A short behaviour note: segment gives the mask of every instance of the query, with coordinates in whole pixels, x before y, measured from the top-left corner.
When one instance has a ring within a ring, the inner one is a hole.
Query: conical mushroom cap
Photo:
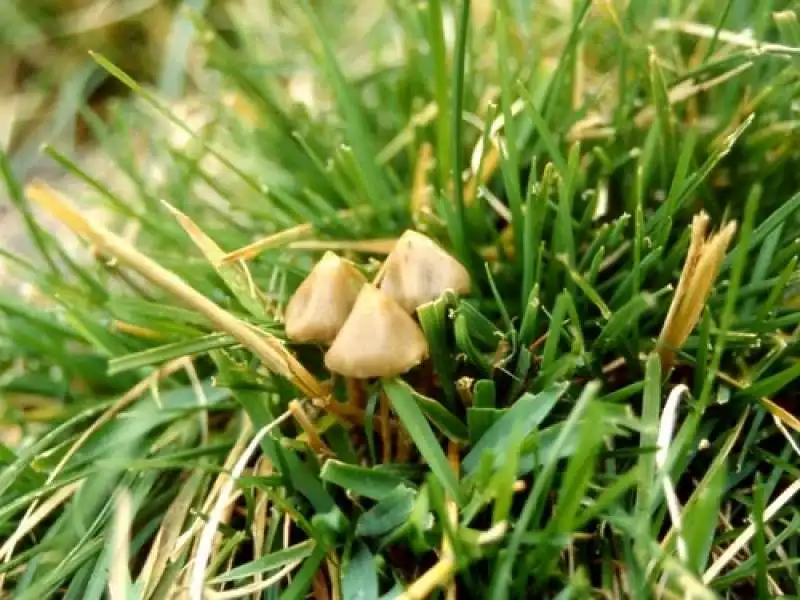
[[[348,316],[354,304],[360,289],[366,280],[353,264],[339,257],[332,252],[326,252],[323,257],[297,289],[287,305],[285,313],[285,328],[287,337],[293,341],[303,343],[309,342],[329,343],[335,338]]]
[[[359,294],[352,311],[325,356],[325,365],[332,372],[354,378],[391,377],[404,373],[423,361],[428,352],[427,342],[419,326],[398,304],[371,284],[365,284]]]
[[[450,289],[462,295],[470,291],[470,279],[466,268],[428,237],[415,231],[407,230],[399,239],[394,249],[387,259],[380,284],[380,289],[401,305],[406,312],[412,313],[421,305],[439,298],[444,291]]]

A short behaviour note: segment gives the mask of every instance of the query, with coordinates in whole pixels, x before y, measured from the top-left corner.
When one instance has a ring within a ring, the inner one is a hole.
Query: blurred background
[[[98,150],[98,142],[87,123],[91,119],[106,120],[111,104],[127,97],[127,88],[114,79],[91,58],[89,51],[98,52],[144,85],[158,87],[162,97],[175,101],[191,93],[191,81],[185,77],[192,59],[193,30],[190,12],[202,12],[220,31],[226,28],[223,2],[202,0],[38,0],[31,1],[5,0],[0,3],[0,48],[3,58],[0,64],[0,148],[7,156],[14,175],[20,181],[41,177],[72,188],[77,185],[74,179],[65,177],[63,169],[40,151],[43,143],[53,144],[83,165],[90,165],[93,171],[106,171],[114,167]],[[30,243],[19,224],[19,216],[12,209],[5,187],[0,185],[0,247],[25,254]]]
[[[0,145],[18,183],[42,177],[80,201],[87,186],[42,151],[43,143],[52,145],[86,171],[100,175],[103,181],[116,183],[112,172],[119,166],[98,148],[97,125],[113,121],[114,107],[131,99],[130,90],[109,74],[88,53],[96,51],[145,88],[154,90],[185,123],[201,122],[210,109],[195,91],[204,86],[208,98],[208,74],[195,26],[197,17],[235,45],[235,31],[258,30],[259,47],[257,53],[264,63],[252,67],[271,74],[302,96],[308,82],[291,75],[293,67],[281,66],[300,62],[307,33],[298,31],[285,15],[286,4],[269,0],[0,0]],[[311,4],[320,16],[348,14],[347,26],[330,33],[339,48],[352,50],[344,62],[353,73],[380,53],[390,52],[392,46],[375,22],[387,6],[381,1],[365,3],[341,0]],[[8,197],[6,186],[0,185],[0,248],[27,255],[31,244]],[[138,151],[149,142],[152,131],[140,131],[140,138],[126,141]],[[56,232],[59,226],[45,215],[36,214],[46,228]],[[366,37],[370,46],[381,50],[363,53]],[[5,283],[0,262],[0,288]],[[119,177],[119,185],[126,185],[125,177]]]
[[[6,151],[19,156],[45,138],[57,133],[77,144],[84,142],[87,133],[79,115],[81,102],[88,100],[93,110],[102,114],[106,102],[123,92],[122,85],[114,82],[88,55],[89,50],[99,52],[142,83],[157,83],[167,66],[164,59],[177,58],[181,46],[188,47],[189,22],[178,8],[185,5],[192,9],[222,13],[218,2],[206,7],[206,0],[183,2],[175,0],[39,0],[32,2],[10,1],[0,3],[0,45],[4,58],[0,74],[0,99],[2,106],[0,125],[0,143]],[[172,53],[167,52],[170,43],[174,47]]]

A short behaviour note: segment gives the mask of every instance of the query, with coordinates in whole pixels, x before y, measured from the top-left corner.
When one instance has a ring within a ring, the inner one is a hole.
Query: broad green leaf
[[[686,543],[689,565],[696,574],[701,575],[707,566],[715,540],[720,505],[727,482],[727,473],[724,466],[714,470],[704,486],[698,486],[693,503],[684,509],[683,516],[684,523],[692,525],[684,528],[681,533]]]
[[[385,497],[360,517],[356,524],[356,532],[357,536],[372,537],[381,536],[401,526],[408,520],[413,508],[416,494],[413,490],[406,486],[399,486],[391,493]]]
[[[524,437],[538,427],[548,415],[559,399],[566,391],[567,385],[560,385],[536,395],[530,394],[525,394],[484,434],[462,461],[463,468],[466,473],[470,473],[475,470],[484,452],[490,452],[496,462],[504,456],[511,438],[511,434],[515,427],[519,425],[519,430]]]
[[[324,481],[335,484],[344,489],[350,494],[358,495],[377,500],[381,500],[389,495],[399,486],[404,484],[403,480],[395,475],[382,470],[347,464],[337,460],[331,459],[326,461],[320,473],[320,478]]]
[[[375,558],[366,545],[359,543],[355,546],[355,551],[345,563],[342,570],[342,600],[372,600],[379,597],[379,583],[378,570]]]

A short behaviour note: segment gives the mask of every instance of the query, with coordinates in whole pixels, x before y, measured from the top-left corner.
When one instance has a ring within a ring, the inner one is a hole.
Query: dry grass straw
[[[239,457],[220,491],[212,510],[200,536],[189,577],[189,600],[203,600],[205,587],[205,570],[210,558],[219,524],[234,491],[235,482],[243,473],[249,460],[257,450],[262,439],[274,429],[291,416],[291,412],[287,411],[259,430]]]
[[[445,505],[447,518],[453,531],[456,531],[458,527],[458,506],[453,498],[445,497]],[[448,459],[457,477],[460,477],[460,461],[458,445],[451,441],[448,444]],[[456,596],[457,592],[455,582],[452,578],[446,583],[445,600],[456,600]],[[454,556],[454,550],[451,540],[445,536],[442,543],[441,552],[442,556]]]
[[[118,320],[113,320],[110,325],[111,330],[135,337],[143,339],[158,341],[164,339],[164,335],[160,332],[139,325]]]
[[[304,223],[269,235],[243,247],[228,253],[219,259],[219,264],[228,264],[242,260],[250,260],[267,250],[282,247],[292,247],[296,249],[336,249],[337,242],[316,241],[311,239],[316,232],[315,227],[310,223]],[[375,251],[379,253],[388,252],[386,249],[391,240],[374,240],[362,242],[354,242],[348,247],[343,248],[363,252],[370,252]],[[336,212],[336,218],[341,219],[352,217],[355,213],[354,209],[347,209]],[[314,243],[320,244],[314,248]]]
[[[729,244],[736,231],[736,222],[730,222],[718,232],[706,238],[709,221],[709,217],[704,211],[694,217],[692,224],[690,245],[674,296],[657,342],[657,350],[660,356],[664,372],[673,365],[676,355],[696,325],[710,293]]]
[[[750,541],[756,534],[757,528],[755,523],[751,522],[742,532],[714,562],[705,572],[702,577],[703,583],[708,584],[712,582],[722,571]],[[762,518],[764,523],[772,519],[800,490],[800,479],[797,479],[790,485],[772,502],[765,508]]]
[[[249,260],[255,257],[262,252],[271,248],[275,248],[311,236],[314,231],[313,225],[309,224],[301,224],[294,227],[269,235],[243,247],[229,253],[219,261],[223,264],[231,263],[240,260]]]
[[[180,537],[182,528],[192,506],[199,489],[200,478],[195,474],[183,483],[176,497],[167,510],[149,551],[139,576],[139,579],[145,598],[149,598],[158,586],[171,561],[171,555]]]
[[[119,493],[115,500],[115,510],[108,583],[108,594],[110,600],[125,600],[129,597],[130,575],[128,566],[130,559],[129,553],[131,526],[133,518],[133,502],[129,490],[123,489]]]
[[[357,253],[376,254],[390,254],[394,248],[397,242],[397,238],[375,238],[377,239],[355,240],[305,240],[289,243],[287,248],[294,250],[337,251]]]
[[[310,398],[318,398],[326,395],[323,386],[273,335],[256,330],[235,317],[195,290],[179,277],[140,252],[128,242],[99,225],[92,224],[44,182],[34,182],[26,188],[27,196],[48,211],[72,231],[93,243],[102,254],[111,256],[155,285],[170,293],[195,310],[202,314],[216,327],[232,335],[240,343],[255,353],[269,370],[289,380]]]

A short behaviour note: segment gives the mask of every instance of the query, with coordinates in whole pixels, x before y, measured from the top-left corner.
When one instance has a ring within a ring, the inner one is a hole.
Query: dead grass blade
[[[706,238],[709,219],[707,213],[701,212],[693,218],[690,244],[681,274],[666,318],[657,342],[657,350],[661,358],[664,372],[673,364],[675,357],[696,325],[713,285],[728,246],[736,230],[736,222],[730,222],[721,231]]]
[[[115,258],[122,264],[132,269],[152,283],[178,298],[188,306],[202,314],[216,327],[230,334],[254,353],[271,372],[282,376],[296,385],[303,393],[312,398],[320,397],[324,394],[322,385],[293,355],[284,348],[278,339],[266,333],[259,335],[244,323],[195,290],[179,277],[140,252],[127,242],[99,225],[92,224],[43,182],[34,182],[26,188],[27,196],[48,211],[77,234],[90,240],[100,252]]]

